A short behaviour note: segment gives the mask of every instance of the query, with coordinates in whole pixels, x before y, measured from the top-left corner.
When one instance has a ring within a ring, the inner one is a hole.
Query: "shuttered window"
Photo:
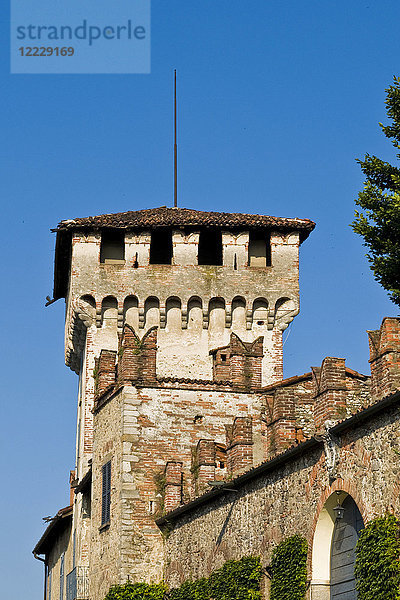
[[[110,507],[111,477],[111,461],[110,461],[103,465],[102,470],[102,512],[101,525],[107,524],[110,520]]]

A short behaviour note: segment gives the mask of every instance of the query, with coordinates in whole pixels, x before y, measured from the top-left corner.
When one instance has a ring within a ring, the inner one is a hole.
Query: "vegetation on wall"
[[[241,600],[257,600],[261,598],[260,589],[260,583],[263,571],[259,557],[245,557],[238,561],[229,561],[220,569],[211,574],[209,579],[210,597],[215,600],[228,600],[232,599]]]
[[[275,549],[272,555],[270,570],[272,574],[270,600],[303,600],[306,593],[308,584],[307,579],[307,541],[302,537],[295,535],[281,542]]]
[[[362,531],[356,547],[356,556],[355,571],[358,600],[400,600],[400,520],[393,515],[373,519]]]
[[[125,585],[113,586],[104,600],[238,600],[261,600],[260,584],[263,571],[259,557],[246,557],[236,561],[227,561],[220,570],[214,571],[208,579],[203,578],[193,582],[189,581],[185,582],[177,589],[173,589],[168,592],[163,584],[153,585],[142,583],[133,584],[129,582]]]
[[[112,586],[105,598],[105,600],[164,600],[166,593],[166,587],[162,584],[157,584],[135,583],[128,582],[127,584]]]

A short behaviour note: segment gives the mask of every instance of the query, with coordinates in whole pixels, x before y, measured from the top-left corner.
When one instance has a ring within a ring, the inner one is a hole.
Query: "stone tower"
[[[89,568],[93,598],[103,597],[110,584],[130,579],[158,579],[162,571],[162,540],[154,522],[154,511],[168,509],[197,494],[204,482],[225,474],[228,462],[223,458],[228,446],[235,446],[235,432],[243,431],[254,446],[254,464],[264,459],[259,423],[254,415],[260,413],[258,389],[282,379],[282,332],[299,312],[299,246],[314,228],[313,221],[254,215],[194,211],[186,208],[160,208],[62,221],[57,228],[54,299],[66,299],[65,351],[67,365],[79,375],[78,417],[73,530],[75,563]],[[111,514],[104,524],[104,466],[111,472]],[[236,418],[240,419],[227,431],[225,426]],[[92,491],[88,494],[88,479],[92,479]]]

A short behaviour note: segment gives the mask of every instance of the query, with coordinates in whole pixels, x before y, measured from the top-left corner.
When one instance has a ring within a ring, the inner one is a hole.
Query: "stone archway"
[[[359,510],[353,498],[346,492],[338,489],[329,496],[320,512],[315,529],[312,548],[312,575],[310,595],[310,600],[357,600],[354,581],[354,549],[360,531],[363,527],[363,521]],[[334,508],[338,503],[338,499],[345,510],[343,520],[336,519]]]

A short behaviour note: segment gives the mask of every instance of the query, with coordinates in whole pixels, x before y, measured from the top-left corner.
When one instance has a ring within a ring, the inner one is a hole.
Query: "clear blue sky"
[[[399,2],[395,0],[336,1],[202,0],[152,0],[152,66],[151,75],[9,75],[8,10],[4,2],[1,7],[0,99],[2,232],[1,293],[2,439],[1,549],[2,597],[11,600],[42,598],[43,565],[32,558],[31,550],[44,529],[41,518],[68,504],[68,472],[74,465],[77,377],[64,366],[63,333],[64,305],[62,300],[44,309],[45,296],[52,293],[54,235],[48,231],[62,219],[171,204],[173,179],[172,156],[172,72],[176,66],[179,78],[179,205],[206,210],[249,212],[314,219],[318,226],[301,249],[301,314],[294,320],[285,348],[285,376],[304,372],[328,355],[346,357],[348,367],[369,373],[366,329],[376,329],[384,316],[399,314],[370,273],[361,240],[350,229],[356,195],[364,180],[355,159],[369,152],[394,161],[393,149],[376,124],[385,119],[385,89],[400,72]]]

